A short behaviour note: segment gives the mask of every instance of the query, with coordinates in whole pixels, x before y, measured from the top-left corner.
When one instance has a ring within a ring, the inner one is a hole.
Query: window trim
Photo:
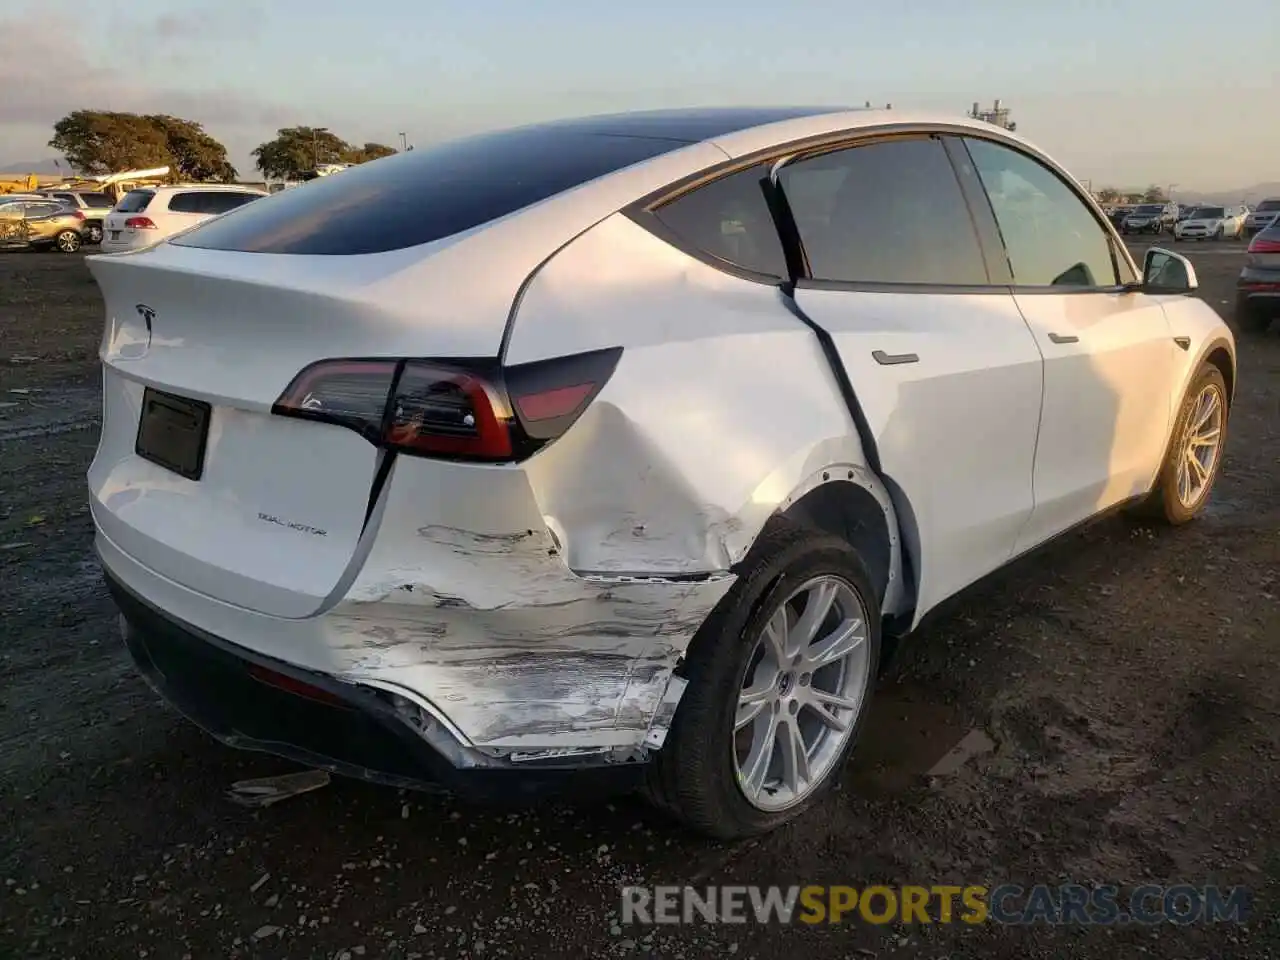
[[[980,130],[965,124],[908,122],[835,131],[773,145],[689,174],[633,201],[618,212],[694,259],[729,275],[753,282],[784,288],[791,286],[791,279],[758,274],[689,246],[652,215],[652,210],[702,186],[761,163],[781,161],[798,154],[851,148],[894,137],[931,135],[942,140],[969,205],[980,247],[988,254],[983,239],[985,217],[995,218],[984,186],[981,190],[987,213],[966,193],[966,179],[948,145],[949,137],[961,141],[955,146],[966,149],[964,138],[989,141],[1020,153],[1045,167],[1079,197],[1111,240],[1113,258],[1122,257],[1136,278],[1141,275],[1107,217],[1060,166],[1038,150],[995,130]],[[995,291],[1066,294],[1126,292],[1132,288],[1123,283],[1108,287],[1018,286],[1013,283],[1002,238],[997,248],[1000,253],[986,256],[990,285],[983,286],[816,281],[806,277],[795,277],[796,288],[859,290],[867,292],[985,294]],[[999,277],[1007,277],[1010,283],[996,282]],[[787,246],[782,230],[778,238]]]
[[[977,166],[965,141],[969,139],[988,142],[1012,151],[1039,165],[1056,178],[1088,211],[1106,239],[1115,283],[1089,286],[1069,285],[1022,284],[1016,282],[1008,252],[988,193],[982,184],[982,193],[1000,239],[1000,248],[1006,260],[1010,281],[1007,288],[1014,294],[1035,295],[1074,295],[1103,293],[1112,294],[1132,292],[1132,286],[1121,279],[1121,262],[1127,262],[1133,276],[1140,277],[1141,273],[1133,262],[1110,221],[1092,199],[1062,170],[1047,158],[1023,146],[999,137],[991,136],[982,131],[960,137],[957,146],[964,150],[978,177]]]

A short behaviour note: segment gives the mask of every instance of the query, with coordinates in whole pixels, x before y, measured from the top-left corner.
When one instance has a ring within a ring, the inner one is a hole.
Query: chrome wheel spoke
[[[808,669],[816,671],[849,655],[860,645],[865,638],[862,620],[854,618],[843,621],[832,633],[818,644],[814,645],[807,651],[804,662]]]
[[[740,769],[744,792],[750,799],[757,799],[762,793],[777,745],[778,721],[776,714],[771,713],[766,717],[762,716],[756,724],[751,749],[746,762]]]
[[[848,728],[849,724],[843,719],[835,714],[834,710],[855,710],[858,705],[857,701],[823,692],[815,691],[808,705],[813,714],[819,718],[827,728],[838,733],[844,733]]]
[[[782,755],[782,783],[796,796],[800,796],[811,779],[811,773],[808,752],[801,729],[795,717],[790,717],[779,725],[779,744]]]
[[[823,581],[808,591],[807,602],[803,613],[792,629],[792,634],[796,640],[795,649],[788,652],[794,655],[800,652],[806,646],[813,641],[830,612],[837,594],[837,585],[831,581]]]
[[[770,619],[765,626],[762,638],[773,661],[780,666],[789,662],[788,648],[790,631],[788,626],[787,611],[784,604]]]
[[[743,691],[739,698],[737,714],[735,720],[735,731],[740,730],[756,719],[764,710],[769,709],[776,698],[776,682],[771,675],[767,684],[755,684],[750,688]]]

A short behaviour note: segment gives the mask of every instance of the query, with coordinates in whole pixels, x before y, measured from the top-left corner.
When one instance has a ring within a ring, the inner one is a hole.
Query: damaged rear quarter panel
[[[569,432],[523,464],[491,466],[398,458],[371,553],[348,595],[327,617],[344,675],[395,683],[427,699],[475,745],[497,747],[637,746],[662,739],[651,727],[675,667],[699,626],[732,583],[731,566],[742,559],[769,516],[820,481],[827,465],[842,464],[842,475],[875,484],[826,361],[813,334],[789,313],[775,288],[724,275],[660,241],[620,214],[597,225],[551,259],[533,278],[518,307],[505,361],[510,365],[618,345],[625,349],[614,375]]]

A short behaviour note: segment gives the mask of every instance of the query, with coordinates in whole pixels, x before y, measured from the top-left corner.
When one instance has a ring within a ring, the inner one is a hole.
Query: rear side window
[[[655,217],[685,243],[717,259],[753,272],[781,278],[788,274],[783,250],[768,207],[762,185],[769,178],[769,165],[761,164],[722,178],[682,196],[653,211]]]
[[[171,212],[192,214],[213,215],[222,214],[243,205],[250,200],[255,199],[257,195],[230,191],[206,191],[188,191],[176,193],[170,197],[167,209]]]
[[[154,191],[146,190],[135,190],[129,192],[123,197],[115,208],[117,212],[128,213],[139,213],[145,211],[154,196]]]
[[[221,214],[237,208],[260,197],[255,194],[223,191],[221,192],[212,192],[206,195],[206,212],[214,214]]]
[[[260,253],[342,255],[376,253],[428,243],[482,225],[601,176],[687,145],[677,140],[587,133],[549,125],[502,131],[402,153],[348,169],[338,175],[318,178],[300,187],[274,195],[268,203],[253,203],[189,232],[173,242],[184,246]]]
[[[982,286],[989,283],[983,256],[959,182],[941,141],[933,138],[891,139],[827,153],[784,166],[779,173],[814,279],[843,282]]]

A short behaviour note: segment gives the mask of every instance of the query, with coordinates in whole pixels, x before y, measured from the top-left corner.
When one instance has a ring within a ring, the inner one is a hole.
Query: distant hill
[[[42,160],[28,160],[6,161],[0,162],[0,172],[15,174],[49,174],[56,175],[60,172],[69,174],[70,170],[64,162],[61,172],[54,158],[46,158]]]
[[[1181,189],[1176,192],[1175,199],[1219,205],[1224,204],[1246,203],[1255,204],[1267,198],[1280,198],[1280,182],[1267,182],[1236,190],[1199,193]]]

